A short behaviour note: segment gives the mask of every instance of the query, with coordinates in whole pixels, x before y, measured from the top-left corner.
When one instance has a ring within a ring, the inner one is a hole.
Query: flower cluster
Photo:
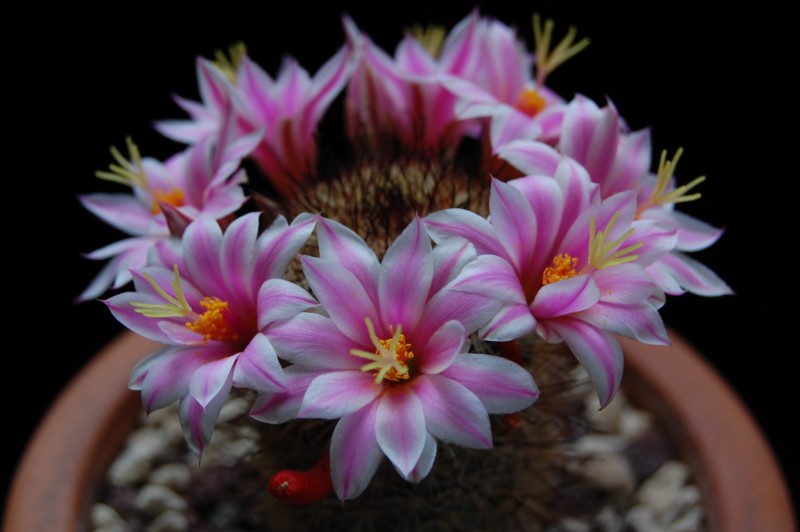
[[[611,101],[602,106],[579,94],[567,100],[545,86],[549,73],[589,43],[573,30],[553,46],[553,24],[534,17],[535,54],[507,25],[472,12],[448,33],[439,28],[410,31],[392,55],[379,48],[346,16],[343,47],[312,76],[293,59],[287,59],[274,79],[249,58],[242,44],[214,60],[197,59],[200,101],[176,98],[188,119],[158,122],[157,131],[188,146],[165,162],[143,157],[129,139],[126,156],[113,149],[114,165],[97,176],[129,186],[131,193],[86,195],[80,200],[92,213],[131,236],[89,254],[91,259],[111,259],[79,299],[88,300],[133,281],[134,289],[105,300],[113,315],[130,329],[164,345],[134,368],[129,387],[140,391],[147,412],[178,402],[187,445],[200,457],[210,441],[222,405],[235,387],[256,392],[250,416],[273,425],[300,418],[337,420],[329,443],[330,481],[340,500],[355,498],[367,488],[384,456],[407,481],[418,482],[431,472],[439,440],[473,448],[492,448],[491,414],[513,414],[531,406],[540,394],[531,372],[504,354],[502,347],[531,335],[550,343],[565,343],[589,376],[603,407],[613,399],[620,385],[624,359],[617,335],[652,344],[670,343],[659,312],[667,296],[688,292],[708,296],[730,294],[729,286],[689,254],[714,244],[722,231],[674,209],[675,204],[696,199],[700,177],[680,186],[674,174],[681,150],[653,164],[649,131],[630,131]],[[344,128],[353,149],[340,162],[342,176],[323,172],[318,125],[340,97],[344,105]],[[467,166],[449,163],[466,147],[479,154]]]

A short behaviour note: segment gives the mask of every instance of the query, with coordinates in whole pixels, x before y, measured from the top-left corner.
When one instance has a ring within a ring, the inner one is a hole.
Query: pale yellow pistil
[[[241,41],[229,46],[227,57],[222,50],[215,50],[214,55],[214,62],[221,72],[227,77],[229,81],[235,85],[238,80],[238,70],[246,54],[246,46]]]
[[[679,148],[672,160],[667,160],[666,155],[666,150],[662,151],[655,185],[649,200],[639,207],[639,213],[653,206],[660,206],[697,200],[701,197],[701,193],[695,193],[689,194],[688,192],[706,179],[706,176],[699,176],[687,184],[676,188],[672,190],[667,189],[673,181],[673,174],[679,160],[683,152],[683,148]]]
[[[130,157],[130,161],[124,158],[118,149],[112,146],[110,149],[112,156],[118,164],[109,164],[110,172],[100,171],[95,172],[96,177],[106,180],[122,184],[133,188],[134,187],[146,188],[147,184],[147,178],[142,163],[142,159],[139,150],[130,137],[126,137],[126,143]]]
[[[575,26],[570,27],[566,36],[551,50],[551,42],[553,35],[554,22],[550,19],[546,20],[543,27],[538,13],[533,15],[533,27],[535,42],[536,68],[536,81],[538,85],[542,85],[549,74],[553,72],[556,68],[588,46],[590,41],[586,37],[573,44],[577,33]]]
[[[418,24],[407,30],[406,33],[411,35],[425,48],[426,48],[433,58],[439,58],[446,35],[446,30],[443,26],[437,25],[428,25],[426,28]]]
[[[411,347],[402,331],[402,326],[398,324],[396,330],[389,328],[393,336],[389,339],[379,339],[376,334],[370,318],[364,318],[372,342],[375,347],[375,352],[370,352],[358,349],[351,349],[350,353],[355,356],[372,361],[360,367],[363,372],[375,371],[375,383],[380,384],[385,379],[394,382],[410,379],[408,361],[414,357]]]
[[[631,236],[635,230],[632,228],[614,241],[609,241],[609,237],[619,216],[619,212],[615,212],[604,231],[597,232],[595,218],[591,216],[590,223],[590,247],[588,264],[598,270],[629,262],[636,260],[640,256],[631,253],[644,245],[642,241],[618,250],[619,245]]]
[[[230,328],[227,316],[230,311],[228,303],[216,297],[205,296],[199,305],[206,309],[202,314],[193,311],[185,297],[180,282],[180,277],[177,264],[173,268],[174,275],[172,286],[175,296],[171,295],[158,285],[150,275],[144,273],[143,276],[160,296],[164,299],[165,303],[154,303],[132,302],[135,311],[147,317],[155,318],[184,317],[192,319],[184,324],[188,329],[203,336],[203,343],[209,340],[220,341],[238,341],[238,334]]]

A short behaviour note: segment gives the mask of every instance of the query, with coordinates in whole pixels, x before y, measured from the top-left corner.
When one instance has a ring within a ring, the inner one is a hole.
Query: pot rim
[[[787,486],[772,450],[756,421],[734,391],[694,348],[674,331],[670,331],[672,347],[653,346],[620,337],[625,357],[624,389],[633,402],[653,412],[665,427],[686,461],[693,468],[706,505],[709,526],[712,531],[795,531],[795,523]],[[77,485],[99,486],[99,481],[137,421],[141,406],[138,394],[126,389],[131,369],[142,358],[157,348],[158,344],[130,332],[124,332],[104,348],[69,384],[56,400],[40,423],[17,468],[6,505],[4,532],[53,532],[82,530],[94,492],[71,488]]]

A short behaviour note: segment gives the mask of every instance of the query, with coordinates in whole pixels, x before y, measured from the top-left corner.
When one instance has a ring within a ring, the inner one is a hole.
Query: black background
[[[5,173],[4,285],[6,298],[4,414],[4,477],[9,479],[28,439],[56,394],[95,352],[122,329],[99,302],[71,303],[101,266],[79,255],[122,237],[80,208],[76,194],[116,189],[94,178],[94,171],[108,167],[110,145],[123,146],[125,135],[132,135],[144,154],[164,158],[180,149],[150,128],[153,120],[184,117],[170,98],[171,93],[197,99],[194,59],[243,39],[253,59],[274,75],[284,53],[294,55],[312,73],[344,43],[339,16],[346,11],[381,47],[392,52],[405,27],[421,21],[453,26],[476,5],[471,2],[332,3],[313,8],[300,1],[274,9],[227,2],[207,12],[194,7],[178,14],[138,6],[123,14],[59,9],[16,20],[26,37],[7,46],[3,85],[12,92],[6,103]],[[798,244],[795,191],[798,176],[795,89],[784,77],[797,62],[787,57],[781,15],[765,2],[742,11],[696,7],[687,2],[624,3],[616,2],[485,2],[480,10],[513,26],[532,45],[531,11],[556,20],[556,35],[562,35],[571,23],[592,40],[590,47],[554,73],[548,83],[567,98],[578,91],[601,103],[609,96],[633,129],[652,127],[654,154],[683,147],[686,151],[676,173],[683,182],[702,174],[709,178],[701,185],[702,199],[681,209],[727,231],[714,247],[696,255],[728,282],[738,294],[723,298],[703,298],[690,295],[669,299],[663,310],[664,321],[691,341],[733,386],[756,417],[777,454],[793,493],[800,491],[795,374],[798,267],[794,255]]]

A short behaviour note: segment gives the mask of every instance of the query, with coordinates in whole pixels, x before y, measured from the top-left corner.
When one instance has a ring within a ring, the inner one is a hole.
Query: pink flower
[[[129,329],[165,345],[134,367],[129,386],[141,392],[143,402],[148,413],[180,399],[180,415],[187,443],[196,454],[201,455],[210,438],[221,407],[233,386],[274,392],[285,390],[283,371],[270,341],[270,331],[274,324],[317,304],[302,288],[281,279],[286,267],[313,230],[315,220],[311,215],[298,216],[290,226],[283,217],[258,236],[258,214],[247,214],[234,221],[223,234],[217,222],[205,217],[192,222],[185,231],[182,241],[182,261],[169,269],[155,266],[134,272],[135,292],[122,293],[106,301],[113,315]]]
[[[635,221],[636,203],[632,193],[622,193],[601,201],[597,189],[581,166],[565,157],[552,176],[529,176],[506,183],[494,179],[490,199],[490,216],[488,220],[463,209],[449,209],[428,215],[423,222],[435,241],[445,243],[455,238],[464,238],[473,243],[480,255],[492,255],[502,259],[491,275],[467,286],[472,280],[468,275],[453,288],[499,298],[504,306],[480,332],[486,340],[508,341],[534,331],[550,342],[565,341],[591,378],[603,406],[615,396],[621,379],[623,362],[621,349],[614,333],[649,343],[668,344],[666,332],[657,310],[662,303],[662,296],[645,268],[671,249],[675,241],[675,234],[652,221]]]
[[[286,368],[288,394],[263,394],[251,413],[258,419],[275,422],[293,417],[339,419],[330,442],[331,473],[336,494],[343,500],[356,497],[367,487],[384,454],[404,478],[416,482],[427,476],[436,455],[436,438],[476,449],[493,446],[488,413],[511,413],[527,407],[539,396],[531,375],[520,366],[501,357],[467,353],[470,335],[497,312],[499,304],[485,296],[452,288],[467,271],[476,283],[497,265],[494,257],[475,258],[474,247],[464,242],[432,248],[427,233],[418,219],[412,222],[388,249],[382,263],[355,233],[334,221],[321,219],[318,224],[320,258],[301,256],[304,272],[325,313],[304,313],[273,328],[271,339],[279,355],[294,364]]]
[[[111,172],[98,172],[99,177],[129,186],[132,193],[90,194],[79,198],[84,207],[110,225],[132,236],[104,247],[88,254],[88,258],[96,260],[111,259],[79,297],[77,301],[84,301],[98,297],[110,287],[119,288],[131,280],[130,270],[145,267],[150,249],[161,246],[173,233],[179,233],[178,227],[170,226],[171,221],[180,220],[182,225],[203,215],[218,219],[228,216],[242,206],[246,199],[241,184],[246,180],[244,171],[239,168],[242,159],[253,149],[260,138],[259,134],[247,135],[234,140],[226,138],[231,128],[224,128],[213,135],[207,136],[194,145],[173,156],[163,163],[151,158],[142,158],[136,146],[128,139],[129,161],[114,148],[112,152],[117,164],[111,166]]]

